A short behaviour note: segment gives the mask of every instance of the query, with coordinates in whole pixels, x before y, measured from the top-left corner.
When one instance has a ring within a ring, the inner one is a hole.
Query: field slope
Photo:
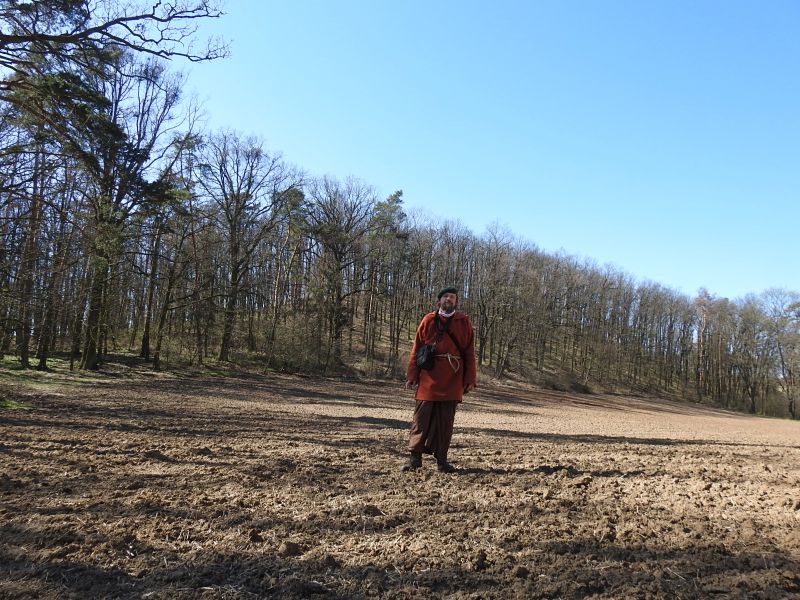
[[[121,380],[15,392],[14,402],[0,412],[0,598],[361,598],[588,598],[800,598],[800,423],[753,418],[694,406],[623,397],[577,395],[499,387],[482,388],[458,409],[451,460],[461,472],[442,476],[429,459],[418,473],[400,473],[412,399],[399,385],[385,382],[360,383],[271,375],[263,377]]]

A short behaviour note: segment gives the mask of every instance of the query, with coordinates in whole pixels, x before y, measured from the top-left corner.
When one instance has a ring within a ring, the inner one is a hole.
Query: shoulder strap
[[[435,325],[437,333],[436,342],[437,343],[441,340],[444,334],[447,334],[453,342],[458,350],[463,359],[464,352],[460,345],[453,335],[449,331],[452,318],[444,320],[444,326],[440,326],[441,319],[439,319],[438,313],[434,312]]]
[[[439,331],[447,334],[453,342],[458,350],[463,359],[464,352],[462,348],[458,342],[455,338],[450,332],[450,325],[452,321],[452,317],[445,321],[445,325],[443,329]],[[441,338],[442,333],[438,334]],[[437,327],[438,330],[438,324]]]
[[[449,328],[445,330],[445,332],[450,338],[458,349],[460,355],[463,357],[464,352],[460,345],[453,335],[450,333]]]
[[[434,312],[434,321],[436,333],[437,333],[435,343],[438,343],[442,338],[445,332],[447,332],[450,324],[446,321],[442,325],[442,319],[439,318],[438,313]]]

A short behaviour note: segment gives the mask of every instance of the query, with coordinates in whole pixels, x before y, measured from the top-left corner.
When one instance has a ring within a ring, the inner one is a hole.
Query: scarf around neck
[[[454,309],[450,312],[449,313],[445,312],[440,308],[438,310],[438,315],[443,316],[441,317],[447,318],[451,317],[455,314],[456,310]]]

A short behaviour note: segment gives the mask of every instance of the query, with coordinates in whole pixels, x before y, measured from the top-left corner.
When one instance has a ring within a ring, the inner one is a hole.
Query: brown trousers
[[[429,454],[433,454],[439,462],[446,462],[452,435],[457,401],[416,401],[409,438],[409,451]]]

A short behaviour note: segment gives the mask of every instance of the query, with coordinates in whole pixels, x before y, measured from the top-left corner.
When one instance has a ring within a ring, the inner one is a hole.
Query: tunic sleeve
[[[472,384],[474,387],[477,383],[476,360],[474,345],[474,330],[471,321],[467,320],[467,343],[464,350],[464,385]]]

